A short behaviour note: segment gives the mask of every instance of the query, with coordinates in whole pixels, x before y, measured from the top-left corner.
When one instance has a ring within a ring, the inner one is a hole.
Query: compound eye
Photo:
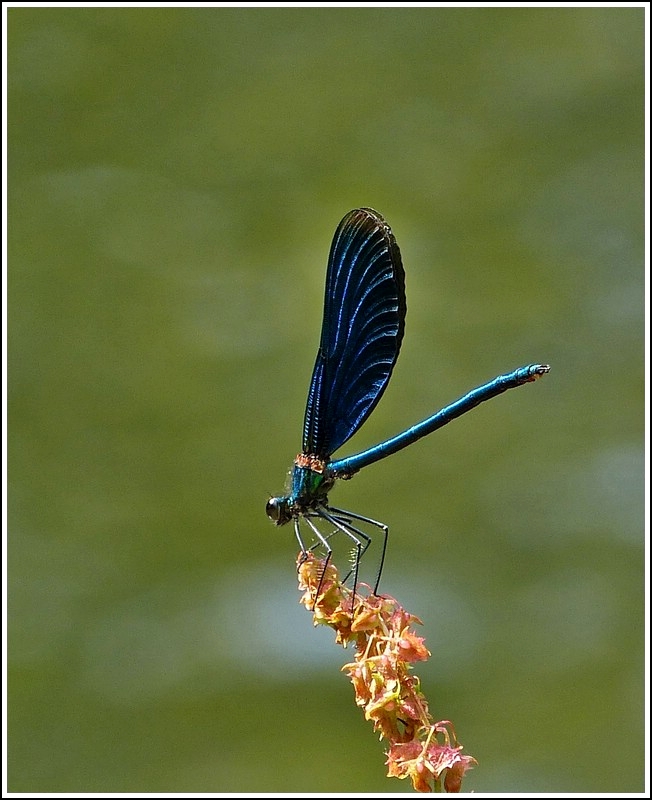
[[[281,505],[278,498],[271,497],[268,501],[266,505],[266,513],[269,519],[275,522],[279,521],[281,513]]]

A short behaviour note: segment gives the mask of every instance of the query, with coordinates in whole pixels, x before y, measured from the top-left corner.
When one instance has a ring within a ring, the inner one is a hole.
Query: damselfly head
[[[266,512],[269,519],[273,521],[277,525],[282,525],[288,522],[292,519],[292,514],[288,497],[270,497],[266,505]]]

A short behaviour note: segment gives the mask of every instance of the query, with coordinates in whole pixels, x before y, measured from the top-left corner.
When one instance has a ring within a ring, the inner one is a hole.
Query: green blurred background
[[[420,616],[432,659],[417,668],[434,717],[453,720],[461,743],[480,762],[463,787],[478,792],[642,792],[644,771],[644,602],[643,493],[644,273],[643,170],[644,12],[642,8],[203,8],[13,8],[8,11],[9,211],[9,790],[16,792],[408,792],[410,784],[385,778],[383,747],[364,720],[340,666],[351,657],[298,606],[292,529],[275,529],[263,514],[268,494],[280,492],[300,441],[305,397],[319,335],[326,259],[334,228],[349,208],[370,204],[392,224],[407,270],[408,318],[401,358],[381,404],[342,456],[391,436],[492,376],[532,361],[550,362],[550,376],[502,397],[336,488],[332,502],[391,524],[390,544],[382,587]]]

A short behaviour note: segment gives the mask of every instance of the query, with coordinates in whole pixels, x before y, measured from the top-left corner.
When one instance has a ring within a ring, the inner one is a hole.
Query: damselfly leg
[[[354,604],[356,591],[359,580],[360,562],[372,543],[372,537],[353,522],[372,525],[382,531],[383,537],[381,555],[373,591],[376,595],[378,588],[384,563],[388,537],[388,526],[373,519],[338,508],[322,506],[301,515],[310,529],[315,540],[313,544],[306,546],[300,527],[300,518],[295,518],[295,534],[303,556],[300,562],[300,566],[309,555],[321,549],[324,553],[322,570],[316,594],[316,600],[321,591],[326,571],[333,558],[333,548],[330,541],[340,532],[354,545],[350,557],[351,568],[342,580],[345,584],[352,576],[352,604]],[[327,534],[321,531],[315,521],[320,519],[328,523],[332,528]]]

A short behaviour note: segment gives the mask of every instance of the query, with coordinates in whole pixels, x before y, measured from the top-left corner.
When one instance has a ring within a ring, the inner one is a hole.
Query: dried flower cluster
[[[389,742],[387,754],[388,777],[411,778],[415,790],[422,792],[440,791],[459,792],[465,772],[477,762],[470,756],[462,754],[451,723],[447,721],[434,722],[429,713],[427,702],[421,691],[418,677],[410,673],[412,662],[427,660],[430,655],[422,639],[409,626],[422,621],[401,607],[395,599],[389,596],[361,595],[359,585],[354,593],[340,583],[336,567],[304,552],[298,559],[299,588],[304,591],[301,601],[314,615],[314,625],[325,624],[336,630],[336,642],[345,646],[351,641],[356,648],[355,660],[342,668],[348,672],[354,687],[357,705],[364,709],[366,719],[371,720],[376,731]]]

